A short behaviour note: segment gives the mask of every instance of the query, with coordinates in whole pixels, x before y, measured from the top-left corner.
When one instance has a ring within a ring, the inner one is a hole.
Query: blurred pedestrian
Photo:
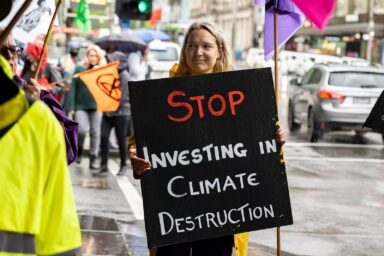
[[[128,64],[130,77],[130,81],[137,81],[144,80],[148,78],[149,72],[148,58],[149,48],[147,47],[142,51],[138,51],[130,53],[128,57]]]
[[[68,46],[69,50],[68,53],[58,59],[57,67],[61,73],[61,75],[65,78],[73,75],[74,74],[76,65],[78,61],[78,57],[80,49],[80,44],[75,42],[71,42]]]
[[[60,83],[51,87],[47,84],[52,83],[63,79],[59,71],[55,68],[53,64],[47,62],[48,50],[47,50],[44,55],[39,71],[37,75],[37,81],[42,87],[46,91],[50,92],[55,98],[60,103],[64,95],[64,83]],[[26,51],[23,68],[21,72],[21,76],[24,80],[28,80],[33,77],[37,67],[40,57],[42,53],[44,41],[45,36],[40,35],[32,42],[27,44]]]
[[[231,70],[231,66],[229,51],[221,29],[214,24],[209,22],[195,22],[189,28],[187,32],[183,43],[179,65],[174,66],[169,73],[173,76],[181,77],[196,74],[204,74],[221,72]],[[198,256],[203,255],[232,256],[232,248],[234,245],[234,235],[186,243],[160,247],[155,250],[151,250],[151,255],[162,256]],[[137,157],[135,144],[133,135],[130,137],[129,154],[135,177],[140,177],[145,170],[151,167],[151,163],[143,159]],[[287,139],[285,129],[279,128],[276,134],[277,141],[280,143],[285,143]],[[247,233],[239,235],[244,245],[247,245]],[[246,248],[242,250],[246,253]]]
[[[40,99],[42,101],[49,107],[54,114],[56,118],[60,123],[64,129],[65,143],[66,141],[67,160],[68,164],[72,163],[75,159],[77,154],[77,147],[78,125],[75,121],[72,120],[67,117],[64,110],[51,93],[42,89],[42,86],[33,79],[29,79],[28,82],[16,75],[18,60],[22,53],[22,49],[16,45],[15,41],[10,34],[7,39],[2,46],[0,44],[0,53],[8,62],[11,66],[13,75],[15,79],[22,88],[32,97],[36,100]],[[4,29],[0,28],[0,33],[2,33]]]
[[[115,128],[115,130],[120,157],[120,168],[117,175],[125,175],[127,168],[127,137],[126,139],[127,130],[131,122],[131,114],[129,98],[128,84],[129,78],[127,57],[123,52],[116,51],[111,54],[106,55],[109,61],[119,61],[119,65],[118,69],[119,73],[120,86],[122,93],[119,108],[113,112],[104,112],[103,114],[101,126],[101,168],[93,173],[95,174],[99,174],[108,172],[108,162],[110,145],[109,138],[112,128]]]
[[[72,114],[74,113],[75,119],[79,124],[78,149],[78,155],[76,160],[77,164],[81,162],[84,140],[89,129],[90,131],[89,168],[96,170],[98,167],[96,163],[100,141],[100,129],[102,113],[97,111],[96,102],[86,85],[78,78],[73,78],[72,81],[70,90],[67,96],[67,111]],[[84,58],[75,69],[75,74],[98,67],[106,65],[106,61],[101,49],[96,45],[90,45],[87,50]]]
[[[75,255],[79,252],[81,245],[81,232],[72,190],[72,185],[67,164],[63,130],[50,109],[42,102],[26,96],[13,79],[14,75],[7,60],[0,56],[0,77],[2,84],[0,88],[0,161],[1,165],[0,178],[0,196],[1,200],[0,223],[0,255]],[[6,55],[15,53],[15,48],[8,45],[2,47],[2,53],[9,51]]]
[[[63,78],[66,78],[71,76],[74,74],[76,65],[78,61],[78,57],[80,49],[80,44],[75,42],[72,42],[68,44],[69,51],[67,54],[63,56],[58,59],[57,67]],[[64,91],[61,103],[66,110],[67,107],[67,97],[66,97],[70,90],[71,81],[73,81],[70,79],[63,81],[64,85]]]

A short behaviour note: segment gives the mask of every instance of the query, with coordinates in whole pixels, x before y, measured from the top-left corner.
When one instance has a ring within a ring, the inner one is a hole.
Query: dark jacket
[[[66,109],[68,112],[72,110],[95,110],[97,109],[96,102],[87,87],[81,80],[80,78],[73,78],[72,81],[70,90],[67,96],[67,100]],[[78,65],[75,70],[75,74],[78,73],[82,72],[86,70],[86,68],[80,65]]]
[[[131,111],[128,86],[129,76],[128,67],[127,56],[123,53],[117,51],[113,53],[108,55],[107,57],[110,62],[118,60],[120,62],[118,68],[119,74],[120,86],[122,93],[120,100],[120,104],[118,109],[116,111],[112,112],[104,112],[104,115],[109,116],[118,116],[131,115]]]

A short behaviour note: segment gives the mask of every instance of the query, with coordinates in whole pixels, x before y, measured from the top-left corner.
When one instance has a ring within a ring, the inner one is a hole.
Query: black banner
[[[383,91],[375,104],[368,117],[363,126],[364,127],[368,127],[378,131],[384,133],[384,91]]]
[[[132,110],[138,155],[150,161],[153,167],[143,175],[141,182],[144,205],[145,223],[149,247],[166,245],[223,236],[248,231],[293,224],[285,166],[281,158],[280,148],[275,139],[277,115],[272,76],[270,68],[266,68],[190,76],[186,77],[143,81],[129,83]]]

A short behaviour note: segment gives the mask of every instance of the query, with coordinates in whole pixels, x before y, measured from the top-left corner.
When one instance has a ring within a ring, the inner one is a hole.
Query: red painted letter
[[[193,96],[188,99],[192,100],[196,100],[197,102],[199,113],[200,118],[203,118],[204,116],[204,111],[202,105],[202,101],[205,97],[202,95],[200,96]]]
[[[211,114],[215,116],[220,116],[225,112],[226,108],[226,103],[224,97],[218,94],[217,94],[210,96],[208,103],[208,107]],[[219,99],[220,102],[221,100],[221,106],[220,110],[217,111],[213,109],[212,105],[212,101],[215,99]]]
[[[235,106],[236,105],[238,105],[243,102],[244,98],[244,96],[243,92],[239,91],[231,91],[229,92],[228,93],[229,101],[232,115],[236,115]],[[235,102],[234,97],[235,94],[239,96],[239,97]]]
[[[185,93],[182,91],[174,91],[168,95],[168,99],[167,100],[169,105],[170,105],[173,107],[183,107],[187,108],[188,112],[184,117],[179,118],[168,115],[168,118],[173,121],[176,122],[184,122],[188,120],[192,115],[193,113],[193,109],[191,105],[187,103],[183,102],[174,102],[173,100],[174,96],[185,96]]]

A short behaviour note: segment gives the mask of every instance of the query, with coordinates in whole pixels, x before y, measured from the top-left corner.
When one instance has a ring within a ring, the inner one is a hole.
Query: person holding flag
[[[50,92],[41,89],[42,87],[37,81],[33,79],[29,79],[27,82],[16,74],[18,59],[21,55],[22,49],[16,45],[15,41],[12,35],[9,35],[7,39],[2,46],[0,44],[0,54],[8,61],[11,66],[13,74],[15,79],[19,84],[30,96],[36,100],[39,99],[45,103],[51,109],[55,116],[62,126],[64,130],[67,154],[67,162],[68,164],[72,163],[75,159],[77,154],[77,147],[78,125],[77,123],[67,117],[64,110],[61,106],[56,100]],[[4,30],[0,28],[0,34]]]
[[[67,110],[70,116],[74,114],[76,120],[79,124],[78,147],[78,153],[76,162],[80,164],[82,155],[84,142],[86,134],[90,128],[90,135],[91,141],[90,140],[89,160],[90,158],[89,168],[94,170],[99,169],[95,162],[97,157],[100,141],[100,130],[102,114],[101,112],[97,111],[97,104],[89,89],[80,78],[76,77],[71,80],[72,81],[70,90],[67,96]],[[95,45],[90,45],[87,50],[84,58],[75,69],[75,74],[80,73],[84,71],[93,69],[107,64],[106,60],[99,46]]]
[[[224,34],[218,26],[212,23],[203,21],[194,23],[189,27],[184,40],[181,52],[180,62],[173,67],[170,72],[170,76],[180,77],[198,74],[205,74],[222,72],[231,70],[230,56],[226,41],[222,35]],[[240,252],[237,250],[240,240],[236,238],[239,234],[204,240],[161,247],[151,250],[151,256],[196,256],[203,255],[226,256],[231,256],[233,244],[236,246],[236,255],[246,255],[247,239],[247,233],[243,233],[239,235],[245,237],[244,242],[241,246],[246,248]],[[133,135],[129,138],[129,155],[135,178],[139,178],[147,169],[151,167],[151,163],[141,158],[137,158],[136,144]],[[287,139],[287,133],[283,128],[279,127],[276,133],[276,139],[278,143],[284,144]]]
[[[109,139],[112,128],[115,128],[116,137],[120,156],[120,171],[116,174],[120,176],[125,174],[128,168],[127,165],[127,132],[132,124],[131,109],[129,99],[129,94],[128,85],[129,77],[127,57],[123,52],[116,51],[107,55],[108,62],[119,61],[118,72],[119,80],[114,80],[119,82],[121,93],[118,110],[103,112],[103,115],[101,125],[101,165],[99,170],[92,172],[96,175],[107,173],[108,171],[109,145],[110,147]]]

